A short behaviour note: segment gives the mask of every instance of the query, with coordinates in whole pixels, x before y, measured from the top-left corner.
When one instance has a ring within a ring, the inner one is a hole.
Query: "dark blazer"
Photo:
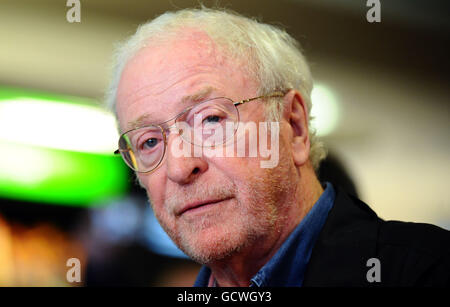
[[[313,249],[304,279],[303,286],[354,286],[359,287],[374,286],[450,286],[450,232],[431,224],[411,223],[395,221],[385,221],[381,219],[363,202],[337,188],[334,206],[330,211],[328,217]],[[369,275],[374,277],[375,264],[366,262],[371,258],[377,258],[379,262],[379,276],[380,282],[375,281],[369,282],[367,278],[368,271],[372,269]]]

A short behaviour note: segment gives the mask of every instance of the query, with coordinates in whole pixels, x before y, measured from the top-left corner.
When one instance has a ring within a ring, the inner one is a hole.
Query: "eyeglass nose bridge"
[[[165,135],[167,130],[168,131],[171,133],[175,133],[174,132],[180,136],[182,136],[184,131],[183,129],[178,127],[176,121],[175,123],[169,126],[162,128],[162,132],[163,131]],[[166,134],[165,139],[169,138],[168,137]]]

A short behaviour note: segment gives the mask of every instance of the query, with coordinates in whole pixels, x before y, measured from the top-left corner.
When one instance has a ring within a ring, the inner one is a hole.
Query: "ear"
[[[285,104],[283,114],[283,118],[289,125],[290,133],[292,136],[290,140],[292,148],[292,152],[294,163],[298,166],[304,165],[308,161],[310,150],[310,143],[308,125],[308,109],[306,104],[302,98],[300,93],[295,90],[291,90],[284,96]]]

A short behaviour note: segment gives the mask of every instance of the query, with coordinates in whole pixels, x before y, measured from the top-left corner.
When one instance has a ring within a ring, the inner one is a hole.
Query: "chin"
[[[248,244],[247,236],[241,232],[239,232],[234,226],[234,229],[225,229],[221,227],[223,231],[219,231],[216,229],[204,229],[197,233],[182,237],[179,242],[179,246],[192,260],[205,265],[213,262],[222,261],[230,257],[239,252],[242,248]]]

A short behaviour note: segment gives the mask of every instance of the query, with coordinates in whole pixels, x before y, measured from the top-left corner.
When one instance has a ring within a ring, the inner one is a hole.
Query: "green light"
[[[67,98],[49,97],[45,99],[39,96],[35,97],[25,93],[6,91],[5,93],[0,87],[0,140],[17,143],[74,151],[97,153],[111,153],[116,149],[118,136],[114,115],[96,106],[89,100],[84,101],[84,104],[76,103],[68,103]],[[79,98],[74,100],[79,101]]]
[[[102,203],[106,200],[118,197],[126,192],[128,185],[128,170],[120,158],[111,154],[116,147],[116,131],[111,116],[92,104],[92,101],[77,98],[49,95],[28,91],[0,87],[0,197],[5,198],[62,205],[81,206],[91,206]]]
[[[128,188],[126,183],[127,173],[120,158],[112,156],[56,150],[9,143],[0,143],[0,197],[65,205],[91,206],[106,199],[121,196]]]

